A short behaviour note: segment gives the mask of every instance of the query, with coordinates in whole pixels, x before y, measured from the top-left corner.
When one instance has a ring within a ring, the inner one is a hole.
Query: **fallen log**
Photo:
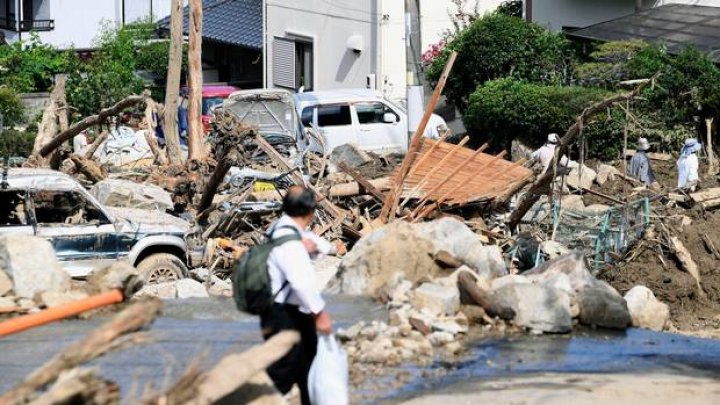
[[[62,144],[71,139],[76,135],[94,125],[103,123],[108,117],[116,115],[126,109],[143,101],[148,97],[148,93],[146,92],[141,95],[131,95],[120,101],[111,107],[103,109],[97,114],[86,118],[56,136],[42,147],[36,154],[43,158],[47,157],[50,154]]]
[[[258,373],[264,370],[283,356],[301,339],[296,331],[285,331],[274,336],[264,343],[256,346],[245,352],[226,356],[218,362],[216,366],[204,373],[196,373],[182,377],[163,394],[145,402],[146,405],[175,404],[182,404],[205,405],[213,404],[242,387],[245,383]]]
[[[559,162],[560,158],[567,154],[569,145],[575,140],[580,133],[587,120],[597,113],[604,112],[610,106],[616,103],[636,98],[658,75],[657,73],[652,79],[642,83],[632,91],[630,92],[609,97],[586,108],[583,111],[576,119],[574,123],[566,132],[555,149],[555,156],[554,161]],[[509,217],[507,223],[510,229],[515,229],[525,215],[539,199],[543,195],[552,189],[550,185],[554,180],[556,175],[560,175],[562,171],[548,170],[534,182],[523,196],[515,209]]]
[[[504,320],[512,320],[515,316],[515,312],[512,308],[506,307],[501,304],[494,299],[491,293],[486,292],[477,286],[477,280],[475,276],[469,272],[463,271],[458,276],[458,286],[461,292],[466,294],[466,295],[470,300],[484,309],[489,316],[494,317],[498,317]]]
[[[708,200],[701,203],[700,204],[701,208],[704,210],[709,210],[714,209],[720,207],[720,197],[716,199]]]
[[[75,369],[66,373],[47,391],[32,401],[30,405],[59,405],[82,404],[105,405],[114,405],[120,403],[120,391],[118,386],[111,382],[98,377],[89,369]]]
[[[372,196],[380,202],[384,202],[384,196],[374,185],[358,172],[352,168],[348,166],[345,162],[341,162],[336,166],[351,177],[361,186],[363,190]]]
[[[709,200],[713,200],[720,199],[720,187],[716,187],[714,188],[704,189],[700,191],[689,194],[694,203],[701,203]]]
[[[336,184],[330,187],[328,193],[329,197],[347,197],[360,195],[364,192],[369,192],[369,190],[364,186],[357,182]],[[368,185],[371,185],[378,193],[390,189],[391,185],[391,179],[387,177],[380,178],[371,180],[367,180]]]
[[[78,171],[84,175],[87,179],[93,183],[99,182],[105,179],[106,177],[101,168],[93,161],[77,154],[73,154],[70,158],[75,165]]]
[[[163,303],[158,298],[134,303],[116,315],[110,320],[93,331],[85,338],[66,348],[0,397],[0,405],[21,404],[27,403],[36,392],[51,383],[57,380],[62,372],[76,367],[121,347],[117,340],[125,335],[136,331],[150,324],[160,312]]]
[[[667,239],[669,240],[671,249],[685,271],[691,275],[695,279],[700,296],[705,297],[706,295],[701,286],[701,282],[699,270],[689,251],[687,249],[678,238],[674,236],[671,236]]]

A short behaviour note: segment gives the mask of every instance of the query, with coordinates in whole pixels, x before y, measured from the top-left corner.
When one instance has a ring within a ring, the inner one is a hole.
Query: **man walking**
[[[645,138],[639,138],[637,146],[637,151],[633,156],[630,162],[630,166],[628,168],[628,174],[644,183],[648,187],[652,185],[655,181],[655,177],[652,168],[650,160],[646,152],[650,147],[648,140]]]
[[[291,241],[274,248],[268,259],[268,268],[274,300],[272,307],[265,313],[260,315],[262,333],[265,340],[284,330],[294,330],[300,332],[301,340],[286,355],[268,368],[268,373],[280,393],[287,394],[295,383],[300,389],[302,404],[310,404],[308,389],[308,374],[317,350],[317,333],[328,334],[332,333],[332,324],[330,316],[325,310],[325,303],[316,285],[314,269],[312,265],[310,255],[317,244],[305,238],[301,241]],[[269,234],[272,239],[294,234],[303,235],[313,221],[317,204],[315,193],[310,189],[299,186],[292,186],[288,191],[283,202],[283,215],[272,227]]]

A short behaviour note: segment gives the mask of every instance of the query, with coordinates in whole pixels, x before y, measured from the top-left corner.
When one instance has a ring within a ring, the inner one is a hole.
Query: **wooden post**
[[[182,0],[172,0],[171,11],[171,19],[170,34],[171,38],[169,50],[166,95],[163,122],[163,130],[165,138],[168,157],[170,164],[174,165],[181,164],[180,148],[177,117],[181,67],[182,63],[182,53],[183,19]]]
[[[625,120],[626,120],[624,129],[623,146],[623,174],[627,174],[627,161],[628,139],[628,129],[630,117],[629,114],[629,99],[626,104],[625,115]]]
[[[203,20],[202,0],[189,0],[190,15],[189,28],[189,52],[188,56],[189,64],[189,95],[188,118],[188,149],[189,159],[202,159],[206,154],[203,144],[203,138],[204,130],[202,120],[202,113],[201,109],[202,99],[202,27]]]
[[[386,223],[389,219],[394,218],[399,202],[399,195],[402,190],[404,181],[420,149],[424,135],[425,129],[438,101],[446,83],[453,65],[457,57],[457,52],[453,51],[450,56],[443,71],[429,103],[415,133],[412,138],[407,153],[397,174],[395,180],[394,188],[388,193],[382,210],[378,219]]]
[[[706,128],[706,150],[708,162],[708,175],[713,176],[718,173],[716,159],[714,153],[712,137],[712,125],[715,117],[705,118]]]

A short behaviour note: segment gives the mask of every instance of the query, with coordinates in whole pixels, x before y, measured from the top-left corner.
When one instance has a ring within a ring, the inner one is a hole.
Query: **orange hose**
[[[36,313],[20,316],[0,323],[0,336],[5,336],[50,323],[66,318],[94,309],[105,306],[122,302],[124,298],[120,289],[114,289],[113,290],[86,298],[47,309]]]

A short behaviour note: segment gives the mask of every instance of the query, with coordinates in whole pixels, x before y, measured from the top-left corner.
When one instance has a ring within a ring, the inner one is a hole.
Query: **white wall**
[[[420,0],[420,4],[422,39],[422,51],[428,50],[429,46],[442,40],[445,31],[454,29],[450,15],[454,14],[458,11],[454,4],[448,0]],[[504,0],[468,0],[464,12],[471,13],[476,10],[481,14],[483,14],[494,11]],[[534,3],[541,3],[537,1]]]
[[[600,1],[592,0],[544,0],[533,2],[533,21],[556,31],[560,31],[563,26],[572,27],[584,27],[634,13],[635,0],[604,0]]]
[[[646,3],[649,5],[659,6],[669,4],[681,4],[703,6],[720,7],[720,0],[661,0],[651,1],[645,0],[644,4]]]
[[[377,72],[377,37],[378,31],[375,27],[377,22],[376,0],[355,1],[351,0],[305,0],[301,2],[294,0],[266,0],[266,83],[266,87],[273,87],[273,38],[278,37],[311,40],[313,44],[314,60],[314,90],[324,90],[337,88],[366,87],[366,75]],[[358,35],[363,38],[364,50],[358,56],[346,47],[348,37]]]
[[[51,31],[38,32],[40,40],[62,49],[73,47],[77,49],[83,49],[92,48],[102,23],[122,24],[122,3],[125,2],[125,21],[129,23],[149,15],[151,2],[156,20],[169,15],[171,0],[45,0],[39,5],[40,9],[39,19],[51,19],[55,21],[55,29]],[[30,37],[30,33],[24,33],[19,34],[6,31],[6,39],[10,42],[16,40],[21,36],[23,40]]]

